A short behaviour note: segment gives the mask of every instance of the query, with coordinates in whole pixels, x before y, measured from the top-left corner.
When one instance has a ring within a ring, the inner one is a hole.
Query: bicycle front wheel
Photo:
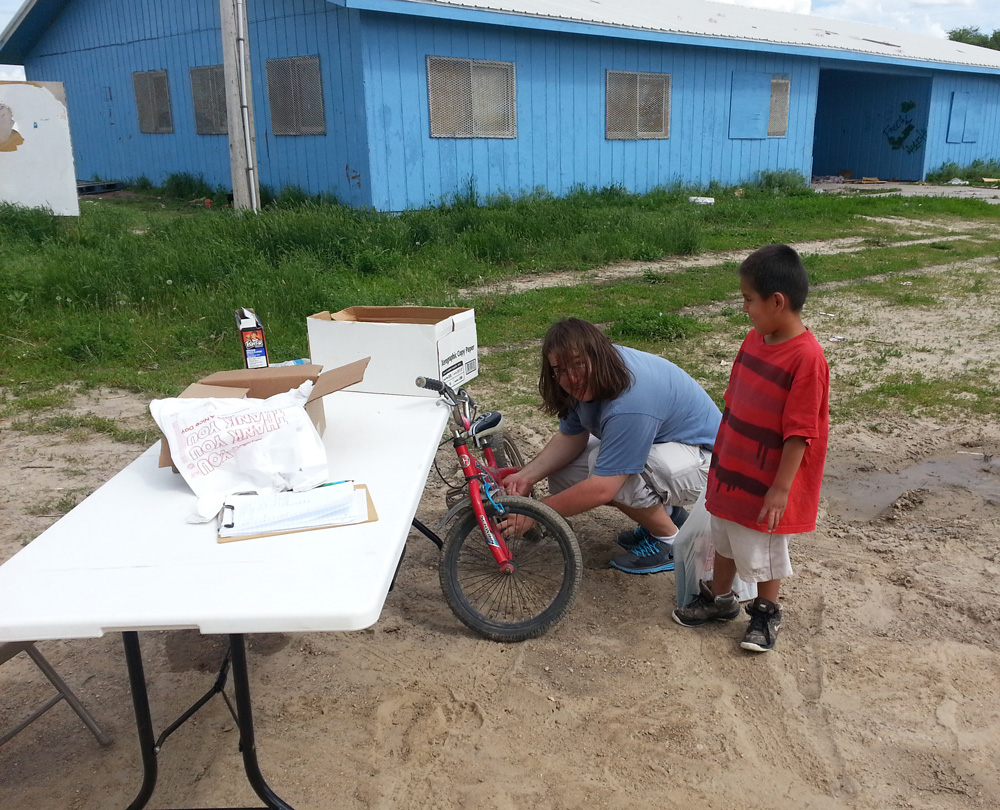
[[[582,557],[576,538],[566,521],[552,509],[534,500],[517,496],[503,496],[497,500],[508,514],[525,516],[536,523],[522,538],[504,538],[512,557],[513,570],[509,573],[501,571],[479,529],[477,517],[471,509],[459,515],[444,541],[439,573],[442,590],[451,609],[466,626],[490,640],[514,642],[540,636],[562,619],[575,601],[582,577]]]

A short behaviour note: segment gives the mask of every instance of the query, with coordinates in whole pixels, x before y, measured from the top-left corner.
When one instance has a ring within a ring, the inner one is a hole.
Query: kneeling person
[[[638,574],[672,570],[674,566],[670,544],[685,513],[681,507],[693,503],[705,488],[711,449],[722,415],[709,396],[694,379],[667,359],[612,343],[595,325],[572,317],[551,326],[542,344],[539,388],[545,412],[560,416],[559,431],[533,460],[504,482],[508,494],[528,495],[533,485],[548,477],[550,494],[543,502],[566,518],[605,504],[615,506],[639,525],[617,537],[627,552],[612,559],[612,567]]]

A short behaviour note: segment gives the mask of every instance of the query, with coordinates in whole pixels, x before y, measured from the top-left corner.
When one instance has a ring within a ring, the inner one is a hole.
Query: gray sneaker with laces
[[[779,605],[757,596],[750,604],[746,606],[746,610],[750,617],[750,623],[740,646],[744,649],[756,652],[765,652],[773,649],[781,626],[782,618],[782,611]]]
[[[687,627],[695,627],[703,625],[712,620],[721,621],[730,621],[736,618],[740,612],[740,607],[736,596],[731,591],[728,595],[714,596],[708,585],[703,580],[700,584],[700,592],[691,603],[673,611],[672,617],[677,623]]]

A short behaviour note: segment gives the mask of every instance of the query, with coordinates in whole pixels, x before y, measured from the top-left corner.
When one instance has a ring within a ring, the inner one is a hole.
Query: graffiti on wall
[[[914,101],[903,101],[900,106],[900,111],[896,118],[884,128],[883,132],[891,149],[896,150],[902,149],[908,154],[912,154],[922,148],[926,140],[927,133],[926,128],[916,126],[911,112],[918,106]]]

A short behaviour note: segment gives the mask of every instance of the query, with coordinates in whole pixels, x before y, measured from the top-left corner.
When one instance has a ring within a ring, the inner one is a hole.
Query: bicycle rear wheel
[[[517,496],[502,496],[498,500],[508,514],[523,515],[537,524],[522,538],[504,538],[512,555],[513,572],[502,573],[479,529],[477,518],[471,508],[457,517],[444,542],[439,570],[440,582],[446,599],[453,612],[466,626],[489,640],[515,642],[539,636],[561,620],[576,599],[582,578],[582,556],[575,536],[566,521],[550,508],[534,500]]]
[[[511,467],[523,467],[526,462],[519,448],[512,438],[504,431],[501,435],[499,441],[492,441],[492,436],[490,444],[493,449],[496,462],[498,468]]]

